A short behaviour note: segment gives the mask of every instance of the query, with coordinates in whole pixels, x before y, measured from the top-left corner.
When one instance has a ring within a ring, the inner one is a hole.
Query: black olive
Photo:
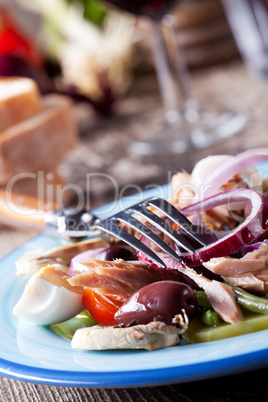
[[[95,258],[100,260],[111,261],[118,259],[122,259],[126,261],[128,261],[137,260],[138,258],[133,249],[133,251],[129,248],[128,247],[112,246],[113,247],[109,247],[104,250],[98,255]]]
[[[174,316],[182,313],[183,308],[184,309],[189,319],[193,318],[197,308],[197,299],[193,290],[187,285],[181,282],[169,281],[160,281],[148,285],[135,292],[121,307],[115,314],[115,318],[118,323],[121,324],[127,325],[134,320],[138,324],[146,324],[158,317],[167,323],[171,323]]]

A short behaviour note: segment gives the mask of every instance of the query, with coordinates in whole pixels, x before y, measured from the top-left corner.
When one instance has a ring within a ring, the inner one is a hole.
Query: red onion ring
[[[227,191],[217,194],[189,206],[180,210],[185,216],[191,216],[225,204],[244,201],[245,203],[250,202],[252,207],[250,212],[243,223],[236,228],[232,230],[224,232],[224,236],[219,238],[214,242],[205,247],[199,248],[196,252],[191,254],[187,253],[180,254],[182,261],[191,267],[197,266],[213,258],[227,256],[243,247],[257,238],[268,228],[268,205],[263,197],[255,191],[250,189],[232,189]],[[156,253],[165,263],[168,268],[175,269],[179,263],[172,258],[163,253]],[[139,255],[140,258],[148,262],[145,256]],[[143,242],[148,245],[148,242],[142,237]]]
[[[268,159],[268,148],[254,148],[256,149],[251,149],[237,155],[223,163],[214,170],[211,174],[207,176],[203,183],[203,190],[204,188],[206,198],[216,194],[220,187],[224,184],[235,175],[241,172],[245,169],[257,163]]]

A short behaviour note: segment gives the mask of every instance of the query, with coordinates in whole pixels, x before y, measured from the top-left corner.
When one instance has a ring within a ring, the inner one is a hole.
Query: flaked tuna
[[[72,258],[77,255],[90,249],[96,249],[102,247],[108,247],[109,245],[108,241],[104,238],[100,237],[98,238],[89,239],[82,241],[67,245],[56,247],[47,251],[42,249],[31,251],[26,252],[20,259],[16,261],[16,272],[18,276],[28,275],[32,275],[42,268],[50,265],[68,274],[68,267],[70,263]]]
[[[177,174],[173,175],[171,183],[173,193],[172,196],[171,203],[178,209],[180,209],[186,207],[191,204],[192,204],[195,194],[195,190],[191,183],[191,175],[186,172],[178,172]]]
[[[223,277],[224,280],[232,284],[257,293],[264,294],[268,292],[268,246],[263,243],[258,249],[248,253],[243,257],[239,259],[229,257],[213,258],[209,261],[202,264],[209,270]]]
[[[174,280],[180,281],[180,276],[177,271],[165,270],[155,267],[151,267],[147,264],[141,261],[135,261],[127,262],[123,260],[105,261],[92,259],[88,262],[81,263],[87,266],[88,271],[74,276],[68,280],[71,285],[78,286],[89,287],[104,294],[117,295],[121,300],[125,300],[139,289],[151,283],[163,280]]]
[[[240,309],[233,292],[230,287],[225,284],[215,280],[211,280],[202,275],[197,273],[192,269],[182,265],[178,267],[179,272],[183,273],[192,279],[199,287],[203,288],[213,308],[224,321],[230,323],[237,323],[243,320],[243,316]]]

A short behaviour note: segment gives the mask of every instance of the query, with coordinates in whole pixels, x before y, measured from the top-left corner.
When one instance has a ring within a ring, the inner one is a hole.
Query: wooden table
[[[268,125],[268,83],[262,81],[239,64],[233,64],[195,73],[193,77],[194,90],[197,95],[212,102],[218,101],[235,110],[247,110],[250,114],[250,120],[245,130],[237,136],[204,150],[191,150],[187,154],[172,157],[148,158],[128,154],[124,148],[134,131],[139,132],[149,120],[153,122],[161,113],[161,104],[154,79],[146,77],[139,81],[128,97],[117,105],[117,115],[108,119],[97,119],[92,117],[78,147],[62,166],[62,171],[68,180],[86,188],[86,173],[102,174],[92,185],[90,198],[91,206],[96,206],[113,199],[112,187],[103,178],[103,174],[111,176],[118,184],[118,188],[127,192],[126,185],[130,183],[134,186],[130,189],[133,193],[137,187],[142,189],[151,184],[162,184],[167,182],[170,174],[183,168],[189,171],[199,159],[209,154],[223,153],[232,154],[254,147],[263,147],[268,145],[267,129]],[[36,385],[0,377],[0,402],[65,401],[204,401],[258,401],[268,400],[267,368],[254,372],[185,384],[175,384],[166,386],[129,389],[86,389]],[[0,231],[0,256],[3,256],[36,234],[2,227]]]

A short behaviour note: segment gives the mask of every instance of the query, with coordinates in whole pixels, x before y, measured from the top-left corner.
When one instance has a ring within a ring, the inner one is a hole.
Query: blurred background
[[[268,107],[266,64],[267,37],[267,4],[265,0],[255,2],[219,0],[191,0],[175,3],[171,12],[179,28],[178,45],[183,51],[184,62],[191,77],[191,89],[197,99],[208,104],[220,103],[235,110],[244,110],[249,114],[249,120],[244,130],[234,137],[204,149],[191,149],[184,154],[144,156],[129,152],[127,145],[131,138],[157,124],[163,108],[154,67],[149,21],[145,18],[121,11],[97,0],[0,0],[0,77],[21,76],[34,78],[42,96],[53,93],[70,97],[73,102],[73,110],[77,132],[77,141],[71,145],[51,171],[57,184],[74,183],[84,191],[90,192],[90,207],[97,206],[114,199],[114,181],[118,184],[123,196],[154,185],[167,183],[175,172],[184,169],[190,172],[197,161],[206,155],[220,153],[234,154],[248,148],[267,145]],[[171,60],[175,57],[169,33],[163,23],[163,30]],[[24,183],[17,191],[32,193],[37,191]],[[58,147],[64,146],[65,136],[60,134]],[[67,198],[69,203],[75,195],[70,193]],[[89,187],[87,174],[91,175]],[[254,7],[258,2],[259,8]]]

